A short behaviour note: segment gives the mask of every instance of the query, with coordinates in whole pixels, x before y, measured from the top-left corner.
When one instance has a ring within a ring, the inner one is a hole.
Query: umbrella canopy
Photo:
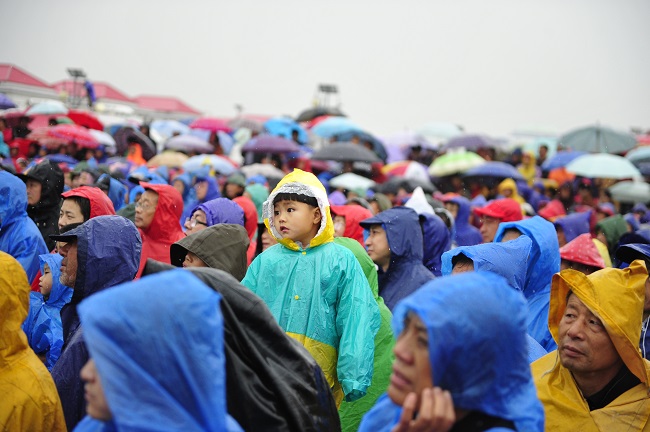
[[[0,109],[3,110],[9,109],[11,108],[15,108],[16,106],[15,104],[9,97],[2,93],[0,93]]]
[[[615,179],[638,178],[642,178],[640,171],[628,160],[623,157],[604,153],[590,154],[584,155],[575,159],[566,166],[566,170],[577,175],[590,178],[608,178]]]
[[[383,143],[378,139],[369,133],[363,132],[349,131],[333,136],[334,142],[350,142],[356,140],[363,143],[367,142],[371,144],[373,148],[371,149],[383,160],[381,161],[386,161],[388,155],[385,148]]]
[[[299,152],[302,148],[293,141],[282,137],[265,134],[261,134],[247,142],[241,149],[242,152],[265,153],[284,153]]]
[[[351,189],[361,189],[366,190],[376,185],[375,182],[365,177],[352,173],[346,173],[333,178],[329,182],[330,187],[338,188]]]
[[[80,162],[73,157],[65,154],[60,154],[56,153],[54,154],[49,154],[45,156],[45,160],[46,159],[50,160],[56,163],[65,163],[72,166],[73,166]]]
[[[162,153],[155,156],[147,162],[147,166],[151,167],[166,166],[170,168],[177,168],[182,167],[185,162],[190,158],[184,154],[179,152],[171,151],[166,151]]]
[[[632,150],[625,155],[625,158],[634,164],[638,166],[639,164],[644,163],[650,162],[650,147],[644,147],[639,147]]]
[[[559,168],[565,167],[569,163],[575,159],[579,157],[587,154],[587,152],[579,151],[563,151],[557,153],[549,159],[544,162],[541,167],[545,171],[550,171]]]
[[[580,128],[569,132],[559,138],[558,145],[564,148],[586,152],[623,153],[636,147],[637,143],[633,134],[598,125]]]
[[[462,135],[449,139],[442,149],[445,150],[457,148],[463,148],[474,151],[486,148],[496,148],[500,147],[499,143],[492,138],[484,135]]]
[[[337,108],[331,107],[326,107],[320,106],[318,107],[310,108],[303,111],[297,116],[296,121],[299,122],[305,122],[310,121],[317,117],[324,116],[334,116],[345,117],[345,114]]]
[[[309,137],[305,129],[293,120],[293,119],[285,117],[275,117],[268,120],[263,124],[264,128],[269,134],[283,137],[287,139],[292,139],[292,135],[294,131],[298,131],[298,140],[302,144],[307,144]]]
[[[264,130],[263,122],[256,119],[245,117],[238,117],[233,119],[228,122],[228,126],[233,130],[237,130],[243,128],[248,129],[253,132],[260,133]]]
[[[311,130],[315,135],[325,138],[329,138],[345,132],[355,132],[360,133],[364,132],[362,128],[350,120],[344,117],[330,117],[316,124]]]
[[[39,114],[45,114],[49,115],[54,114],[68,114],[68,108],[62,102],[53,100],[49,100],[42,102],[38,103],[30,107],[24,114],[30,115]]]
[[[613,185],[609,188],[612,198],[620,202],[629,203],[646,203],[650,202],[650,186],[648,183],[640,181],[623,181]]]
[[[414,179],[426,182],[430,181],[426,166],[414,161],[401,161],[399,162],[395,162],[384,166],[381,170],[385,175],[392,176],[398,176],[410,179]]]
[[[116,144],[118,154],[124,154],[128,148],[129,142],[136,142],[142,147],[142,155],[145,160],[151,159],[156,153],[156,146],[153,141],[141,132],[130,125],[121,127],[113,134]]]
[[[464,177],[473,177],[490,178],[500,180],[507,178],[511,178],[515,180],[525,180],[518,170],[511,165],[503,162],[498,162],[490,161],[468,170],[464,175]]]
[[[255,164],[248,165],[241,167],[241,170],[245,175],[248,178],[258,175],[261,175],[267,178],[282,179],[286,174],[281,170],[272,165],[268,164],[255,163]]]
[[[99,142],[91,135],[87,129],[76,125],[63,124],[44,128],[39,128],[35,130],[28,135],[28,139],[33,139],[46,146],[52,148],[73,143],[79,148],[88,148],[93,149],[99,146]]]
[[[72,109],[68,111],[67,116],[70,119],[76,124],[80,126],[86,127],[88,129],[92,129],[102,131],[104,130],[104,125],[95,115],[90,112],[81,110],[74,110]]]
[[[392,192],[396,193],[401,188],[405,189],[408,194],[412,193],[417,187],[421,187],[426,194],[431,194],[437,191],[437,188],[429,181],[423,181],[414,179],[410,179],[397,176],[391,178],[387,181],[381,184],[377,185],[377,191],[384,193]]]
[[[201,129],[208,130],[212,132],[224,131],[228,133],[231,132],[231,128],[230,128],[225,120],[219,118],[209,117],[201,117],[189,123],[189,127],[193,129]]]
[[[465,172],[471,169],[487,163],[482,157],[475,153],[466,151],[465,149],[457,149],[457,150],[449,152],[435,159],[429,168],[429,174],[436,177],[441,177]]]
[[[347,161],[356,162],[369,162],[367,163],[382,162],[376,154],[360,145],[349,143],[335,143],[326,146],[316,152],[312,155],[312,159],[319,160]]]
[[[181,135],[170,138],[164,144],[165,149],[181,151],[203,153],[210,153],[214,151],[214,147],[209,143],[198,136],[188,135]]]
[[[108,153],[115,154],[116,148],[116,143],[113,137],[109,134],[105,132],[93,129],[89,129],[88,131],[99,143],[99,144],[104,146]]]
[[[236,171],[236,167],[232,162],[225,158],[217,155],[198,155],[188,159],[187,161],[183,163],[183,167],[187,172],[200,171],[203,167],[207,167],[223,175],[229,175]]]
[[[176,133],[181,135],[190,134],[190,127],[185,124],[180,122],[176,120],[156,120],[150,123],[150,129],[157,132],[159,134],[165,139],[171,138]]]

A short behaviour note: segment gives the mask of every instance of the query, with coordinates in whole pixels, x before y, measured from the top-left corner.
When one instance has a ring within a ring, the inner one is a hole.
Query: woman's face
[[[81,210],[79,206],[74,200],[70,199],[65,199],[61,207],[59,217],[58,223],[59,231],[64,227],[71,224],[76,223],[81,223],[85,222]]]
[[[100,379],[93,359],[89,359],[80,372],[80,377],[84,382],[85,398],[87,403],[86,410],[88,415],[98,420],[107,421],[111,419],[112,415],[108,406]]]
[[[196,183],[194,187],[196,192],[196,196],[198,200],[203,200],[207,194],[208,188],[208,182],[206,181],[200,181]]]

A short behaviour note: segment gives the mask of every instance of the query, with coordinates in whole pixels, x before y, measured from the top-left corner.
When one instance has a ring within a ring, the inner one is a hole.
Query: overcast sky
[[[212,115],[227,117],[235,116],[234,104],[241,104],[249,114],[297,114],[312,103],[317,83],[338,84],[342,110],[358,123],[379,136],[440,121],[460,123],[469,131],[504,135],[514,129],[534,127],[562,131],[597,122],[622,128],[637,127],[650,128],[650,0],[466,0],[440,1],[330,0],[317,2],[306,0],[113,0],[109,1],[59,0],[0,0],[3,21],[0,27],[0,62],[14,63],[50,83],[66,78],[66,67],[83,67],[91,80],[107,81],[131,96],[149,94],[177,96],[195,108]]]

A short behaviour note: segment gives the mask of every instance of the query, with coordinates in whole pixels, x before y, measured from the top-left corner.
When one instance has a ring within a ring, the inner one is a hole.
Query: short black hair
[[[474,264],[473,260],[462,253],[460,253],[452,258],[452,267],[454,267],[458,264],[469,265],[474,266]]]
[[[273,200],[274,205],[280,201],[294,201],[304,203],[313,207],[318,208],[318,202],[316,198],[301,194],[293,193],[278,193]]]
[[[84,197],[78,196],[73,195],[65,198],[64,200],[70,200],[76,203],[79,207],[82,215],[84,219],[84,222],[89,220],[90,218],[91,209],[90,200]]]

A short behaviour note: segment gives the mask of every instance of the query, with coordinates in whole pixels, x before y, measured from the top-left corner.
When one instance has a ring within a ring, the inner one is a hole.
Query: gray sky
[[[646,0],[465,0],[443,1],[332,0],[317,2],[306,0],[209,0],[93,0],[0,0],[3,22],[0,28],[0,62],[12,62],[51,83],[66,78],[66,67],[82,67],[92,80],[109,82],[129,95],[152,94],[177,96],[198,109],[214,116],[233,117],[235,103],[243,104],[245,113],[296,115],[312,103],[317,83],[334,83],[339,86],[343,111],[373,134],[384,135],[438,121],[461,123],[468,131],[501,134],[523,127],[542,127],[560,131],[596,122],[621,128],[638,127],[650,128],[650,24],[650,2]]]

